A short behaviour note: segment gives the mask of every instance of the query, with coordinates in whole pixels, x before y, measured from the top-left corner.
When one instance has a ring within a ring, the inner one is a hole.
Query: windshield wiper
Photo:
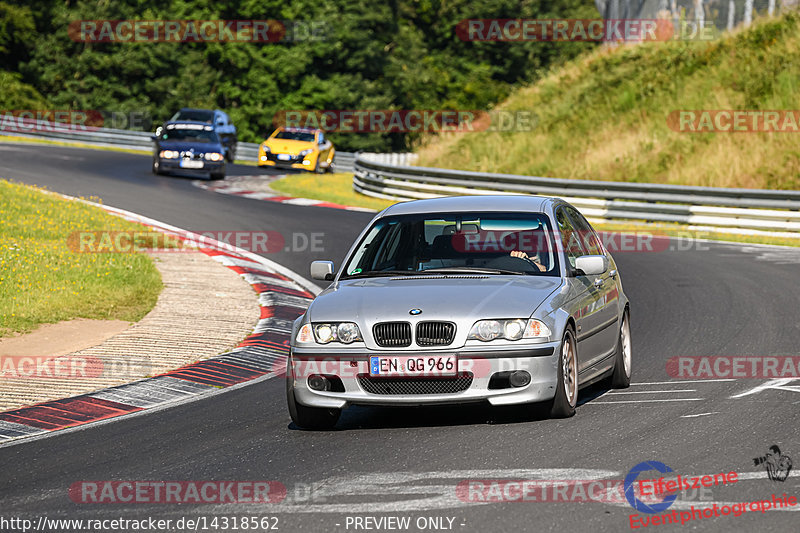
[[[344,276],[342,279],[350,279],[366,277],[382,277],[404,275],[417,275],[423,272],[420,271],[404,270],[383,270],[377,271],[364,271]]]
[[[445,272],[466,273],[493,274],[525,275],[523,272],[501,269],[477,267],[465,266],[452,266],[450,267],[443,267],[427,269],[423,272],[447,273]]]

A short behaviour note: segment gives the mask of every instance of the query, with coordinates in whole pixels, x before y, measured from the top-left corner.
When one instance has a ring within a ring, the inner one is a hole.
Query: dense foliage
[[[154,122],[166,119],[180,106],[220,108],[228,111],[240,130],[241,140],[258,141],[270,130],[275,112],[288,109],[488,109],[509,95],[514,85],[537,80],[547,68],[593,46],[589,43],[529,43],[464,42],[453,31],[459,21],[475,18],[597,18],[592,0],[556,0],[549,2],[530,0],[393,0],[384,3],[371,0],[213,0],[0,0],[0,64],[2,91],[20,95],[18,100],[4,95],[3,108],[30,106],[38,100],[37,90],[52,108],[150,113]],[[89,43],[72,41],[67,30],[71,20],[271,19],[301,21],[325,28],[323,39],[261,44],[243,43]],[[403,150],[415,143],[413,136],[398,134],[332,134],[332,138],[342,150]]]

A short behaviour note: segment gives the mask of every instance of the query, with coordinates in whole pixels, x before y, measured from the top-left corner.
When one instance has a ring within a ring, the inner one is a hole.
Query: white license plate
[[[457,355],[450,354],[448,355],[406,356],[370,356],[370,376],[390,377],[403,376],[411,377],[420,376],[452,376],[457,374],[458,368]]]
[[[288,154],[278,154],[277,157],[280,160],[286,161],[291,159],[291,156]]]
[[[180,167],[183,168],[196,169],[203,168],[204,164],[203,161],[185,160],[180,160]]]

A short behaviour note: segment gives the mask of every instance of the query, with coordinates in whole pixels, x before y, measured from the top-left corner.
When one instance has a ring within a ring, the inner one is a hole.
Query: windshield
[[[556,249],[552,244],[552,232],[545,214],[458,213],[450,215],[411,215],[380,218],[368,231],[347,262],[341,279],[370,276],[460,272],[465,273],[543,275],[560,276]]]
[[[314,142],[314,132],[296,131],[292,131],[282,130],[275,135],[274,138],[278,139],[295,140],[307,142]]]
[[[164,141],[185,142],[214,143],[220,142],[215,132],[206,130],[190,129],[178,129],[176,128],[163,131],[160,136],[160,140]]]
[[[171,119],[171,121],[191,121],[211,123],[213,122],[214,112],[209,110],[179,110]]]

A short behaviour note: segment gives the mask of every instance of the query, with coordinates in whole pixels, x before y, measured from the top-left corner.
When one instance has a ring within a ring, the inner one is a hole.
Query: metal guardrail
[[[17,119],[15,123],[16,129],[0,129],[0,135],[14,136],[45,139],[107,147],[114,147],[140,151],[151,152],[153,148],[152,139],[153,133],[147,132],[106,128],[78,127],[71,127],[67,124],[54,123],[43,121],[25,120],[21,122]],[[258,143],[237,142],[236,160],[256,162],[258,155]],[[343,172],[352,172],[355,158],[354,153],[336,151],[335,164],[336,171]]]
[[[800,191],[787,191],[756,189],[741,189],[564,179],[474,172],[388,164],[370,156],[359,155],[355,162],[353,187],[357,192],[374,197],[396,200],[411,200],[454,195],[507,193],[558,196],[576,206],[588,218],[600,221],[613,220],[648,222],[669,222],[689,225],[691,229],[744,234],[766,234],[800,238]]]

